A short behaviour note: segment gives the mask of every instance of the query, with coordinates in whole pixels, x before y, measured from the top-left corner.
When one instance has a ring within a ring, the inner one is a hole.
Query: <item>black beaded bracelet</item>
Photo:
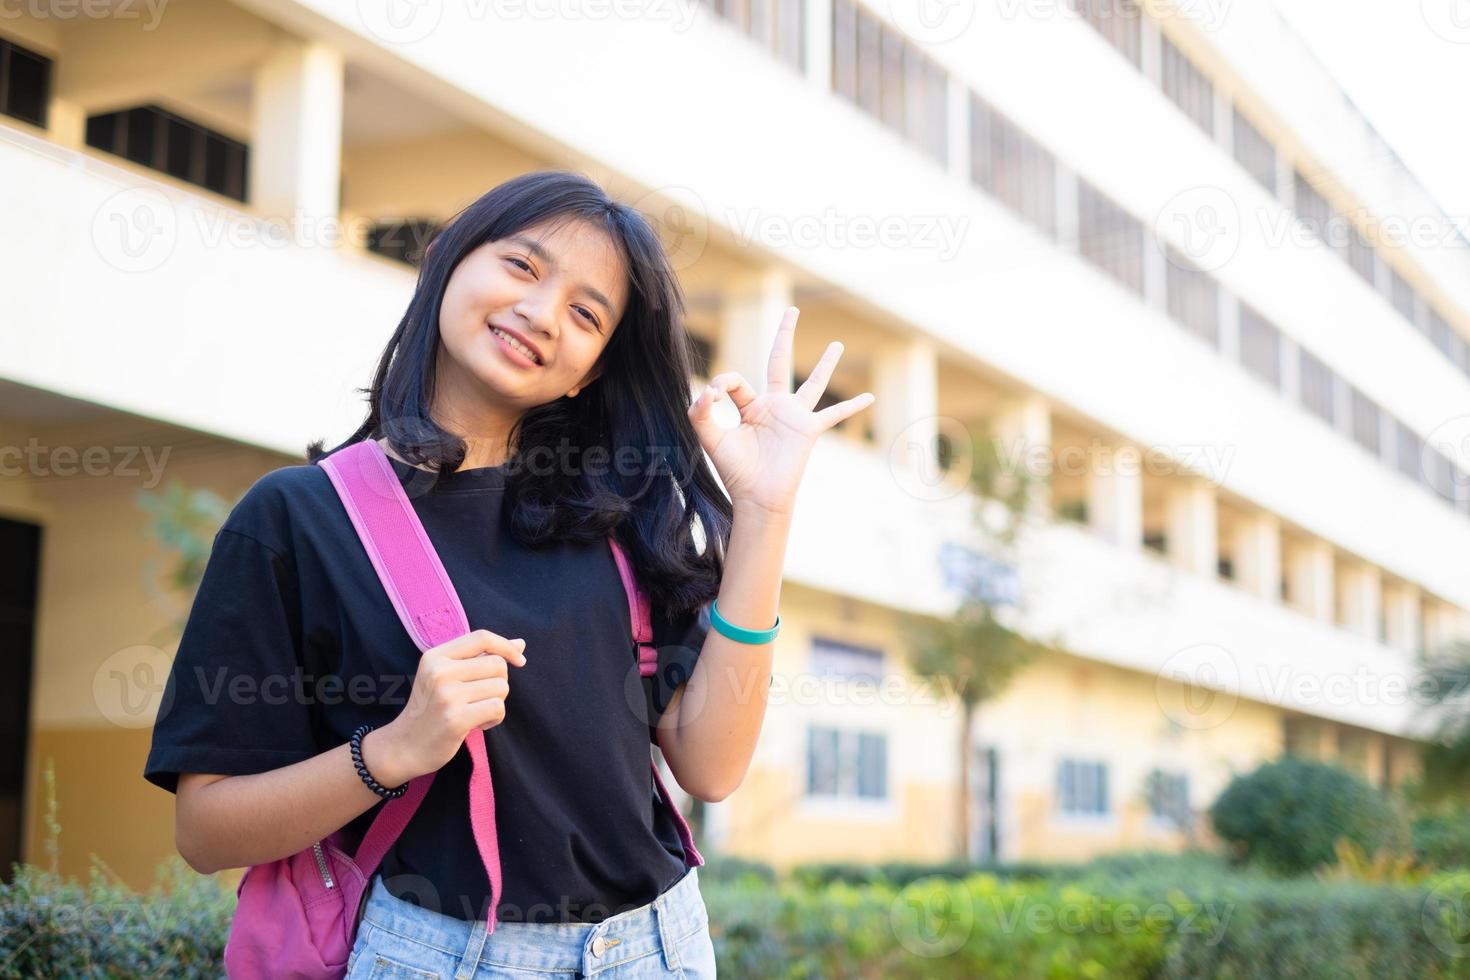
[[[358,774],[367,786],[376,794],[382,798],[389,800],[398,798],[404,795],[408,787],[408,782],[392,790],[383,786],[370,774],[363,761],[361,750],[361,741],[364,736],[376,727],[372,725],[362,725],[351,736],[350,747],[351,755]]]

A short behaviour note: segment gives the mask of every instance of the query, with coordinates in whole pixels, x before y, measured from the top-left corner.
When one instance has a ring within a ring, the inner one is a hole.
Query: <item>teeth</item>
[[[498,328],[492,327],[492,333],[506,341],[510,346],[524,354],[535,363],[540,364],[541,360],[535,352],[512,336]]]

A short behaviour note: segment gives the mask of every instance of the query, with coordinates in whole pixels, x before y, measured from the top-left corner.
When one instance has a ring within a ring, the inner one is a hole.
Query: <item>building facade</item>
[[[1201,814],[1230,776],[1286,751],[1335,760],[1386,786],[1412,772],[1427,713],[1410,689],[1416,656],[1465,635],[1470,594],[1470,246],[1268,4],[1231,5],[1217,17],[1160,2],[950,5],[936,21],[903,4],[826,0],[590,4],[367,0],[142,0],[96,7],[29,6],[0,22],[0,259],[0,532],[6,540],[6,654],[22,681],[9,696],[0,831],[11,857],[45,863],[46,769],[54,768],[63,870],[82,874],[92,853],[137,886],[173,848],[172,800],[140,778],[184,597],[167,585],[177,556],[154,534],[138,497],[177,483],[231,500],[317,437],[335,445],[362,419],[361,387],[414,288],[414,263],[434,228],[502,179],[544,166],[583,170],[657,221],[683,281],[706,374],[734,368],[757,380],[783,307],[802,308],[795,371],[803,377],[832,338],[847,346],[831,396],[875,391],[877,403],[818,444],[797,505],[767,725],[745,784],[703,815],[708,849],[773,862],[950,858],[1071,859],[1126,847],[1179,847],[1203,834]],[[959,826],[960,711],[954,695],[911,670],[912,622],[952,613],[963,569],[980,565],[1011,584],[1013,624],[1057,647],[979,708],[970,741],[971,825]],[[967,482],[974,439],[990,439],[1041,480],[1026,532],[1004,566],[988,562]]]

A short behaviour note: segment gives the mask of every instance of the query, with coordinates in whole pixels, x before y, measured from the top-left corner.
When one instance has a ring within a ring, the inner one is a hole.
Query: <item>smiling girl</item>
[[[641,216],[580,175],[551,170],[501,183],[454,218],[429,247],[410,306],[382,355],[369,394],[369,416],[341,447],[374,439],[388,457],[475,630],[421,654],[406,634],[325,471],[313,464],[268,472],[240,500],[218,534],[173,665],[144,775],[175,794],[179,852],[200,873],[279,861],[346,827],[361,835],[393,789],[431,771],[440,775],[372,879],[347,976],[714,976],[714,954],[696,869],[681,841],[682,820],[658,802],[648,747],[655,741],[679,785],[700,800],[721,801],[743,782],[765,714],[783,564],[797,489],[817,436],[872,403],[870,393],[815,411],[842,350],[833,342],[797,391],[789,388],[796,308],[787,309],[777,331],[762,392],[735,372],[716,375],[690,405],[692,361],[679,286],[656,236]],[[503,888],[493,896],[468,817],[469,732],[486,730]],[[621,546],[650,602],[657,671],[640,678],[628,602],[609,538]],[[738,427],[717,425],[711,410],[728,398],[740,414]],[[266,696],[270,680],[292,679],[287,697]]]

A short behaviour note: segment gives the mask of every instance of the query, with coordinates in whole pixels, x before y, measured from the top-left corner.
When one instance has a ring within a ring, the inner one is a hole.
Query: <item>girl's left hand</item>
[[[769,360],[766,393],[758,394],[738,371],[717,374],[687,412],[695,430],[735,506],[749,505],[769,514],[788,517],[793,513],[797,488],[816,438],[828,429],[872,404],[876,397],[868,391],[819,411],[815,410],[844,348],[840,342],[832,341],[806,381],[794,393],[790,391],[790,370],[794,333],[799,310],[789,306],[777,332]],[[730,429],[719,426],[711,415],[714,403],[727,395],[740,413],[740,424]]]

